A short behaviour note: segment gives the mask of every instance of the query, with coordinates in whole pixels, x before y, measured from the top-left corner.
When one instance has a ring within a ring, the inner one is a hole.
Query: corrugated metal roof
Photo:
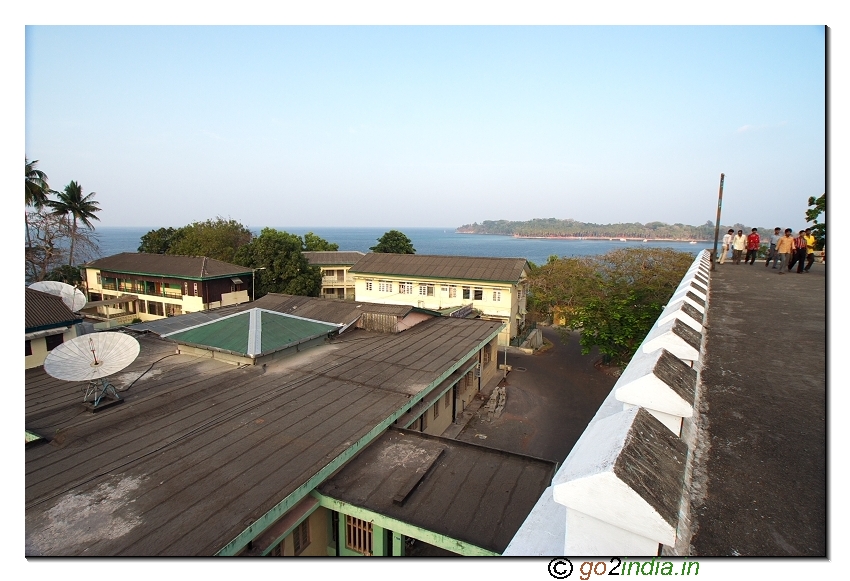
[[[368,253],[351,268],[352,273],[361,274],[405,276],[442,279],[475,280],[497,282],[517,282],[527,267],[527,260],[523,258],[503,258],[402,254],[376,253]]]
[[[332,265],[353,265],[364,256],[364,253],[357,251],[305,251],[303,254],[310,264],[319,266]]]
[[[270,353],[311,338],[324,335],[340,327],[336,325],[307,319],[257,308],[221,318],[217,320],[203,323],[195,327],[162,336],[164,336],[181,343],[220,349],[253,357],[266,353]]]
[[[213,278],[237,275],[252,275],[252,268],[236,265],[205,257],[125,252],[96,260],[89,263],[85,267],[114,272],[140,274],[198,279]]]
[[[25,287],[25,332],[29,332],[63,326],[72,325],[80,321],[65,304],[60,296],[50,294]]]

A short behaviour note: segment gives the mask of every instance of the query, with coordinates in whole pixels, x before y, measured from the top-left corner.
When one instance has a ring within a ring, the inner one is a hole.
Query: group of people
[[[815,239],[810,229],[800,230],[797,237],[793,237],[791,228],[786,228],[783,236],[780,228],[776,227],[770,241],[765,267],[769,266],[772,260],[774,269],[778,269],[780,275],[791,271],[796,264],[798,273],[808,273],[814,261]],[[739,265],[746,250],[744,263],[754,264],[761,242],[757,228],[753,228],[750,234],[745,237],[742,230],[738,230],[736,234],[734,229],[729,229],[722,242],[723,246],[718,263],[723,264],[727,257],[729,250],[732,249],[732,262]]]

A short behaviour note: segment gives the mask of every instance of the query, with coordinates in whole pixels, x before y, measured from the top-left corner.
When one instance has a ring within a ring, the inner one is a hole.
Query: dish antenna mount
[[[88,381],[83,401],[84,405],[95,411],[109,405],[123,401],[114,386],[108,381],[107,377],[122,370],[133,362],[139,354],[140,348],[138,341],[131,336],[115,332],[101,332],[77,337],[58,346],[49,353],[44,363],[45,372],[58,379],[66,381]]]

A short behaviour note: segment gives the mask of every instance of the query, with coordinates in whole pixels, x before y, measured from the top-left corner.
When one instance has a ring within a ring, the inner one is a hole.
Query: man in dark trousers
[[[744,262],[753,265],[760,246],[760,239],[757,228],[752,228],[751,233],[747,237],[747,253]]]

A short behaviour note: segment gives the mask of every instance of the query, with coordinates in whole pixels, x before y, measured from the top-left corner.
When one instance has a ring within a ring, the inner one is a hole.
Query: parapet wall
[[[671,299],[553,479],[552,485],[548,488],[504,552],[504,556],[601,555],[649,556],[679,553],[683,544],[687,546],[690,478],[695,442],[694,417],[699,395],[699,379],[703,350],[703,324],[708,303],[710,252],[706,250],[697,256]]]

